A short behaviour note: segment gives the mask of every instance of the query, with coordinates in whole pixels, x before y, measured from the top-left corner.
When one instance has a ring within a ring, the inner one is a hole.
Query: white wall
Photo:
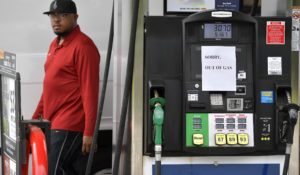
[[[164,1],[162,0],[149,0],[148,3],[148,7],[147,12],[148,10],[147,14],[150,16],[163,16],[164,14]]]
[[[30,119],[35,109],[40,97],[42,90],[42,83],[44,75],[43,66],[46,59],[46,53],[51,42],[55,37],[50,25],[50,20],[48,16],[41,14],[45,11],[48,11],[51,1],[23,0],[1,0],[0,21],[0,49],[17,54],[17,71],[21,73],[22,113],[24,115],[24,119]],[[107,46],[109,34],[110,18],[111,14],[112,0],[74,0],[77,5],[77,8],[79,16],[78,22],[82,31],[92,38],[99,50],[101,55],[100,74],[100,86],[102,86],[103,75],[105,63]],[[112,129],[112,116],[113,92],[112,75],[110,72],[107,89],[106,100],[104,108],[101,129]],[[113,67],[111,65],[111,73]]]

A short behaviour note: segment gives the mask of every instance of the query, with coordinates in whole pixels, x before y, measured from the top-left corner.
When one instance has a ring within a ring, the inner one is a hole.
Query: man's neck
[[[64,43],[65,37],[60,36],[59,38],[58,36],[58,45],[62,45],[63,41]]]
[[[57,40],[58,45],[61,45],[69,34],[75,29],[77,25],[75,26],[74,26],[72,30],[65,35],[58,36],[58,42]]]

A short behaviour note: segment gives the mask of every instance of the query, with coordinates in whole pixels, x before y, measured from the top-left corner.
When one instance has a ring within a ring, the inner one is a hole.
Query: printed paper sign
[[[236,47],[232,46],[201,46],[202,76],[202,85],[203,91],[236,91]]]
[[[215,1],[213,0],[167,0],[167,12],[197,12],[209,9],[214,9],[215,7]]]
[[[283,21],[267,21],[267,36],[266,34],[267,40],[267,44],[285,44],[285,22]]]
[[[268,75],[282,75],[282,63],[281,59],[282,61],[281,57],[268,57]]]

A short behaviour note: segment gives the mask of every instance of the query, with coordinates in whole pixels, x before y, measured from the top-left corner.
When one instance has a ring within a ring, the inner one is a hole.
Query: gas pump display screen
[[[224,38],[227,39],[231,39],[232,37],[232,25],[228,23],[207,23],[205,24],[204,25],[204,38],[207,39],[220,39]]]

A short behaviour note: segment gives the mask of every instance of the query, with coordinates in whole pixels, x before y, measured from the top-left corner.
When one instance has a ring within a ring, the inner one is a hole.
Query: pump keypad
[[[214,129],[210,129],[210,133],[211,131],[213,135],[214,134],[213,140],[214,139],[213,143],[211,142],[210,141],[210,145],[217,146],[222,146],[227,147],[229,146],[240,147],[242,146],[249,147],[253,146],[253,133],[251,133],[252,127],[253,129],[252,120],[252,116],[248,114],[235,114],[231,113],[225,114],[217,113],[210,116],[215,117],[209,121],[213,122]],[[210,125],[210,128],[212,128],[212,125]]]
[[[196,114],[190,113],[192,114],[187,114],[186,126],[187,130],[186,135],[186,146],[189,147],[254,147],[253,118],[253,114],[245,113],[214,113],[208,114],[204,113]]]

